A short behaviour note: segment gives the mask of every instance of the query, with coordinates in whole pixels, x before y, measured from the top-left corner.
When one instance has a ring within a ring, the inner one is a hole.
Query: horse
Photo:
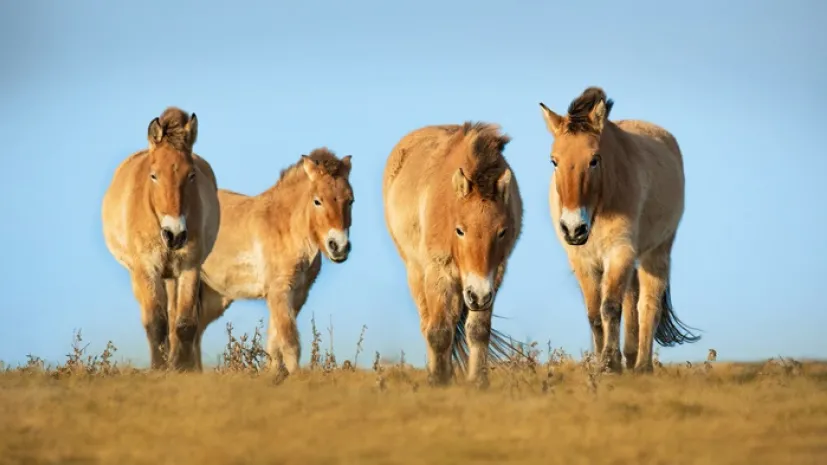
[[[581,288],[592,334],[594,351],[606,372],[615,373],[622,371],[620,348],[620,321],[625,320],[623,354],[626,359],[626,368],[641,373],[651,373],[653,340],[664,347],[697,342],[701,338],[678,318],[671,304],[670,291],[671,251],[684,210],[685,182],[682,153],[674,136],[661,126],[641,120],[610,121],[609,116],[614,103],[601,87],[588,87],[570,103],[566,116],[558,115],[541,102],[541,110],[548,130],[553,136],[551,160],[554,167],[550,182],[549,203],[553,226]]]
[[[129,271],[134,295],[141,308],[142,320],[150,347],[152,370],[167,366],[184,371],[201,371],[200,351],[196,352],[200,279],[200,268],[212,249],[217,237],[220,221],[217,180],[210,164],[192,151],[199,131],[196,113],[188,115],[179,108],[171,106],[150,122],[147,130],[148,148],[132,154],[119,164],[104,195],[102,203],[102,224],[106,246],[115,259]]]
[[[340,158],[323,146],[312,151],[282,171],[276,184],[257,196],[250,196],[224,189],[219,189],[222,222],[214,249],[202,267],[202,321],[198,341],[209,324],[222,316],[234,300],[266,300],[270,315],[268,329],[267,352],[270,358],[269,367],[292,374],[298,370],[301,350],[296,320],[321,269],[321,254],[334,263],[344,263],[352,250],[349,234],[354,193],[349,181],[352,155]]]
[[[516,179],[502,152],[511,139],[496,124],[481,122],[466,122],[459,124],[425,126],[412,131],[402,137],[390,152],[383,174],[383,204],[387,229],[406,268],[408,285],[420,317],[420,328],[427,345],[428,380],[431,385],[447,385],[453,373],[453,360],[464,372],[467,364],[467,381],[481,388],[488,386],[487,368],[489,357],[499,362],[514,350],[507,336],[491,328],[493,306],[497,292],[502,284],[508,260],[521,233],[523,206]]]

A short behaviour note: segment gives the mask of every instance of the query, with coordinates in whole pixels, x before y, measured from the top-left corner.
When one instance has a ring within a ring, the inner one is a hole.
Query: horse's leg
[[[141,308],[142,322],[145,328],[150,349],[151,363],[151,369],[161,369],[165,367],[165,348],[168,337],[167,298],[163,282],[159,276],[141,271],[135,271],[130,274],[133,292]]]
[[[444,385],[450,382],[453,370],[451,354],[455,330],[461,308],[460,293],[451,287],[450,281],[444,276],[441,268],[431,265],[424,271],[423,288],[427,312],[425,318],[421,318],[421,330],[427,342],[428,367],[429,371],[429,383],[433,385]]]
[[[626,361],[626,369],[632,369],[635,365],[638,353],[638,340],[639,324],[637,307],[639,292],[639,284],[637,271],[633,271],[628,288],[625,293],[622,312],[623,312],[624,336],[623,351]]]
[[[622,306],[631,275],[634,270],[635,252],[633,247],[629,244],[620,243],[612,247],[608,253],[601,286],[601,300],[600,313],[603,321],[604,341],[603,351],[601,355],[601,364],[611,372],[622,372],[622,364],[620,346],[620,325],[622,313]]]
[[[299,359],[301,354],[298,329],[296,322],[296,313],[291,305],[288,285],[282,284],[271,286],[266,297],[270,315],[268,329],[268,336],[267,351],[271,359],[270,369],[278,371],[283,363],[287,371],[290,375],[299,369]]]
[[[174,304],[175,312],[174,319],[171,326],[174,330],[170,331],[170,361],[173,368],[179,370],[193,371],[197,370],[197,357],[195,353],[197,335],[199,328],[199,293],[200,269],[196,267],[181,272],[177,280],[176,293]]]
[[[174,279],[163,279],[166,291],[168,331],[164,349],[165,349],[164,356],[168,364],[170,361],[170,334],[173,334],[175,330],[175,323],[177,319],[177,281]]]
[[[198,369],[203,370],[201,343],[203,335],[206,330],[211,323],[220,318],[231,304],[233,300],[226,298],[202,280],[200,286],[200,302],[199,328],[195,343],[195,353],[196,351]]]
[[[600,310],[600,284],[601,274],[599,270],[594,270],[572,259],[571,263],[575,276],[580,286],[586,309],[589,324],[592,330],[593,350],[596,357],[600,357],[603,350],[604,338],[603,325]]]
[[[642,255],[639,268],[640,294],[638,301],[639,329],[638,358],[635,367],[635,372],[648,373],[653,372],[653,364],[652,355],[654,336],[662,312],[661,303],[668,284],[670,263],[670,255],[674,237]]]
[[[488,358],[488,354],[491,332],[491,321],[493,310],[493,306],[486,311],[469,311],[465,325],[465,331],[469,352],[467,381],[474,383],[479,387],[483,388],[488,386],[487,368]]]

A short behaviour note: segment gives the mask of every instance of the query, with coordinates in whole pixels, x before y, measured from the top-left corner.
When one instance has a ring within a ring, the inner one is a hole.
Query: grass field
[[[491,370],[491,387],[483,392],[459,383],[446,388],[428,387],[425,372],[404,363],[383,364],[377,353],[373,369],[354,369],[349,361],[340,364],[314,340],[310,366],[287,379],[263,372],[259,335],[248,338],[231,338],[220,366],[200,374],[157,373],[112,364],[114,347],[97,357],[87,357],[78,338],[75,352],[59,367],[46,367],[35,357],[25,366],[5,369],[0,375],[0,462],[26,464],[52,463],[169,464],[375,464],[541,463],[546,464],[827,464],[827,364],[778,359],[756,364],[710,363],[659,366],[653,376],[600,375],[589,356],[577,361],[559,351],[532,351],[528,358]]]

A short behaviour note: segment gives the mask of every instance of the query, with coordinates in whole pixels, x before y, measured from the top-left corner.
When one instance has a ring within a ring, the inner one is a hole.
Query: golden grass
[[[0,463],[213,464],[286,463],[431,464],[484,463],[579,464],[827,464],[827,365],[815,362],[801,363],[785,359],[756,364],[710,363],[659,367],[653,376],[599,375],[589,355],[578,363],[556,350],[541,363],[535,345],[530,359],[492,369],[490,389],[482,392],[460,383],[447,388],[428,387],[425,372],[403,363],[383,364],[376,353],[373,370],[354,370],[350,360],[339,366],[329,352],[322,356],[316,330],[311,364],[299,374],[286,378],[261,371],[260,335],[231,337],[221,366],[201,374],[155,373],[112,364],[113,345],[97,359],[86,357],[78,337],[75,352],[63,366],[50,368],[33,358],[27,366],[5,370],[0,377]]]

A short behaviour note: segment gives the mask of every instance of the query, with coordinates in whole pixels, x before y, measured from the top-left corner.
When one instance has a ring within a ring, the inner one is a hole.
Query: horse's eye
[[[350,206],[352,206],[354,202],[354,199],[349,199],[351,200],[348,200],[347,204]]]
[[[464,232],[461,228],[457,227],[456,230],[456,234],[461,237],[464,236]]]
[[[500,230],[497,236],[499,238],[497,239],[501,239],[504,238],[507,231],[507,229],[503,228],[505,229]]]
[[[155,173],[151,173],[150,176],[151,180],[153,181],[157,181],[157,177]]]
[[[600,162],[600,156],[597,154],[595,154],[593,158],[591,160],[589,166],[593,168],[597,166]]]
[[[552,163],[554,167],[557,167],[557,161],[555,159],[551,159],[551,163]]]
[[[317,198],[314,199],[314,204],[317,206],[321,206],[322,202]]]
[[[196,175],[196,173],[195,172],[191,172],[188,176],[188,181],[191,182],[195,181]]]

